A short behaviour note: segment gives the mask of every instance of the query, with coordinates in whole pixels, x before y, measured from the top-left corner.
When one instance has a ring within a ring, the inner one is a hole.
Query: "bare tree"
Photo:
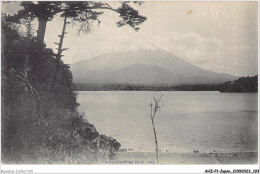
[[[69,24],[69,22],[67,22],[67,17],[65,14],[64,19],[64,21],[62,30],[61,35],[59,35],[57,36],[61,38],[60,39],[59,43],[57,43],[55,42],[56,45],[58,45],[58,48],[56,48],[58,52],[57,53],[55,56],[56,56],[55,66],[55,70],[52,83],[51,86],[53,88],[54,88],[58,79],[59,73],[61,66],[61,59],[63,55],[62,56],[62,52],[68,49],[69,48],[63,48],[63,42],[65,35],[66,33],[67,35],[66,28],[67,24]]]
[[[24,73],[24,74],[20,72],[13,67],[11,67],[12,72],[14,73],[17,78],[21,80],[21,87],[26,87],[24,88],[32,98],[34,101],[36,105],[36,110],[38,114],[41,108],[41,101],[39,95],[37,91],[30,83],[27,77],[27,71],[29,71],[29,69],[26,69]]]
[[[158,144],[157,135],[155,127],[154,120],[156,116],[156,114],[159,110],[160,112],[163,106],[163,102],[162,99],[163,95],[162,95],[158,98],[153,97],[154,101],[154,105],[151,101],[151,105],[150,103],[149,105],[151,109],[150,112],[150,116],[153,128],[154,138],[155,138],[156,152],[157,164],[159,164],[159,153]]]

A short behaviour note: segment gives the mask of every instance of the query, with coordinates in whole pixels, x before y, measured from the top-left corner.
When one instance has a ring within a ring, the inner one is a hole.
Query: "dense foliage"
[[[75,83],[77,91],[218,91],[219,89],[219,84],[192,84],[174,85],[165,85],[141,84],[125,84],[117,83],[119,84],[103,83]]]
[[[137,10],[130,6],[131,3],[141,5],[143,2],[134,2],[128,1],[120,2],[121,5],[117,8],[112,8],[109,4],[105,2],[87,1],[76,1],[72,2],[68,1],[39,1],[29,2],[31,1],[26,1],[21,3],[23,9],[13,16],[9,17],[8,20],[14,22],[21,22],[22,19],[26,19],[30,18],[32,19],[37,18],[39,23],[37,33],[37,41],[43,42],[44,40],[47,22],[52,20],[54,16],[58,14],[62,17],[67,17],[71,19],[73,23],[77,23],[79,26],[79,31],[88,32],[90,31],[91,24],[96,21],[100,24],[99,16],[103,14],[105,9],[113,12],[118,13],[121,20],[116,23],[119,28],[125,25],[128,25],[137,31],[141,28],[138,27],[148,18],[139,14],[138,10]]]
[[[257,92],[258,90],[258,75],[251,77],[242,77],[237,80],[233,82],[229,81],[222,84],[183,84],[177,85],[155,84],[157,85],[151,84],[124,84],[120,83],[116,84],[106,83],[75,83],[77,91],[210,91],[231,92]]]
[[[53,74],[55,70],[55,56],[52,50],[47,48],[43,43],[34,38],[28,38],[22,36],[14,29],[2,21],[2,48],[1,52],[2,70],[2,89],[1,104],[2,114],[1,137],[2,163],[90,163],[96,160],[99,155],[106,158],[112,158],[116,151],[119,149],[120,145],[115,139],[101,135],[96,131],[95,127],[86,120],[84,115],[77,112],[77,106],[75,88],[69,66],[61,62],[61,67],[55,87],[52,87]]]
[[[237,80],[236,80],[232,82],[226,82],[221,85],[220,86],[219,90],[221,91],[219,92],[257,92],[258,90],[258,75],[250,77],[249,76],[245,77],[242,77]]]

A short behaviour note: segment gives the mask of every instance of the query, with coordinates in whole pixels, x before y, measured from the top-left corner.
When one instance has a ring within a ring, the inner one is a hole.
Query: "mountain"
[[[130,44],[128,45],[123,45],[131,50],[122,51],[116,49],[108,53],[100,55],[88,60],[81,61],[70,66],[74,77],[74,82],[83,83],[127,83],[150,84],[183,84],[206,83],[220,83],[231,80],[234,80],[238,77],[223,73],[218,73],[200,68],[189,63],[177,57],[170,53],[151,44],[147,44],[139,47]]]
[[[75,78],[75,82],[98,83],[123,83],[144,84],[161,84],[174,83],[178,82],[179,83],[183,82],[183,76],[179,74],[174,74],[169,71],[154,65],[134,64],[136,65],[131,65],[120,69],[118,70],[109,72],[105,71],[91,71],[86,70],[75,74],[80,74],[82,75]]]

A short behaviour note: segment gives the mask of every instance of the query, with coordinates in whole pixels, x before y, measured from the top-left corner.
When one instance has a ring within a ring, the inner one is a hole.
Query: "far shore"
[[[225,89],[222,84],[218,83],[212,84],[138,84],[118,83],[75,83],[76,89],[76,91],[214,91],[230,93],[257,93],[257,91],[254,87],[254,89],[249,89],[241,87],[241,89],[235,89],[231,88]]]
[[[219,91],[219,85],[221,84],[181,84],[183,85],[177,84],[140,84],[112,83],[75,83],[77,92],[78,91]]]
[[[160,164],[202,164],[200,165],[207,164],[219,164],[217,165],[224,164],[257,164],[258,160],[258,153],[256,152],[252,152],[218,153],[173,153],[161,152],[159,156]],[[138,165],[157,164],[156,159],[155,153],[151,152],[118,152],[116,156],[113,160],[106,160],[100,163],[107,164],[120,164],[129,165],[133,164]]]

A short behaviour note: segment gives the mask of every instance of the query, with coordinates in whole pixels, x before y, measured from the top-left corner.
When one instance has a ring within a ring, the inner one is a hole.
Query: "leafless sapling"
[[[151,109],[150,112],[150,116],[152,124],[153,130],[155,140],[156,150],[155,148],[156,152],[157,164],[159,164],[159,152],[158,145],[157,134],[156,132],[154,120],[156,116],[156,113],[162,109],[163,105],[163,101],[162,99],[163,95],[162,95],[158,98],[153,97],[154,103],[152,101],[149,105]]]
[[[21,80],[21,86],[24,86],[26,90],[33,99],[35,102],[37,110],[38,113],[41,108],[41,101],[39,95],[37,91],[30,83],[27,78],[27,71],[30,69],[26,69],[24,74],[15,69],[16,68],[11,67],[11,69],[15,75],[15,76]],[[35,98],[34,96],[36,96],[36,100]]]

